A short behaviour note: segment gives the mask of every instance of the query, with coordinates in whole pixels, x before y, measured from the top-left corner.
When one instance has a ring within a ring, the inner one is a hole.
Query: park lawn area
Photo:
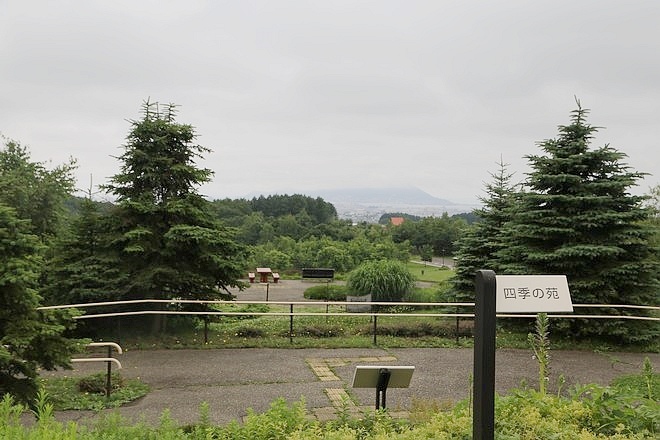
[[[454,271],[447,267],[439,267],[427,265],[409,261],[406,266],[418,281],[441,283],[449,279],[454,275]]]

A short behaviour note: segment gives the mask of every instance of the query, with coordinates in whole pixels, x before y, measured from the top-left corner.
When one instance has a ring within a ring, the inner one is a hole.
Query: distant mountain
[[[332,203],[352,204],[405,205],[410,205],[449,206],[456,205],[453,202],[435,197],[415,187],[393,187],[389,188],[360,188],[334,189],[310,191],[311,195],[321,197],[325,200]]]
[[[446,213],[451,215],[461,213],[469,213],[479,205],[473,204],[461,204],[435,197],[415,187],[392,187],[388,188],[357,188],[295,191],[283,191],[278,194],[302,194],[313,197],[320,197],[335,206],[339,219],[350,219],[357,223],[363,221],[377,223],[382,215],[386,213],[405,213],[422,217],[440,216]],[[246,198],[260,197],[261,193],[251,193]]]

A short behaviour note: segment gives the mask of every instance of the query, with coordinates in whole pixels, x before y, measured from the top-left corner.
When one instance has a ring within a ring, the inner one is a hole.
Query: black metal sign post
[[[495,357],[496,309],[496,276],[493,270],[480,270],[476,272],[475,284],[476,288],[475,307],[474,367],[473,371],[474,379],[473,402],[473,440],[494,440]]]
[[[386,409],[386,393],[389,382],[391,375],[391,371],[386,368],[380,368],[379,372],[376,390],[376,400],[375,407],[377,411],[379,408]]]
[[[358,366],[356,367],[352,385],[355,388],[376,388],[376,397],[375,410],[386,409],[386,396],[388,388],[405,388],[409,387],[415,367],[413,366]]]

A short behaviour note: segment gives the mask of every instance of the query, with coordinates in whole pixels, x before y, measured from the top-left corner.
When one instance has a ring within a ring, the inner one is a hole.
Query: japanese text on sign
[[[558,300],[560,299],[558,289],[557,287],[536,288],[532,290],[528,287],[522,287],[518,288],[510,287],[504,287],[504,299],[514,299],[518,298],[523,300],[530,297],[541,299],[545,298],[549,300],[551,299]]]
[[[549,312],[572,312],[573,309],[567,282],[565,275],[537,275],[533,276],[523,275],[496,275],[496,289],[496,309],[497,313],[526,313]]]

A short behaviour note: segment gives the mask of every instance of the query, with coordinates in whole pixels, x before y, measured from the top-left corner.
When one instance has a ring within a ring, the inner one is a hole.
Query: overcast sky
[[[195,125],[200,144],[213,150],[199,165],[214,170],[214,180],[200,191],[211,198],[240,197],[256,192],[303,193],[317,189],[356,187],[415,186],[435,196],[463,203],[475,202],[501,157],[521,181],[529,170],[524,155],[541,153],[536,142],[557,136],[557,125],[567,124],[577,96],[591,112],[589,122],[602,128],[592,146],[608,144],[629,155],[627,162],[634,170],[650,173],[635,192],[644,193],[660,182],[660,1],[354,1],[256,1],[72,0],[66,1],[0,0],[0,133],[28,147],[34,159],[59,164],[74,156],[78,162],[77,176],[80,189],[103,183],[119,170],[118,156],[144,99],[180,105],[179,122]]]

